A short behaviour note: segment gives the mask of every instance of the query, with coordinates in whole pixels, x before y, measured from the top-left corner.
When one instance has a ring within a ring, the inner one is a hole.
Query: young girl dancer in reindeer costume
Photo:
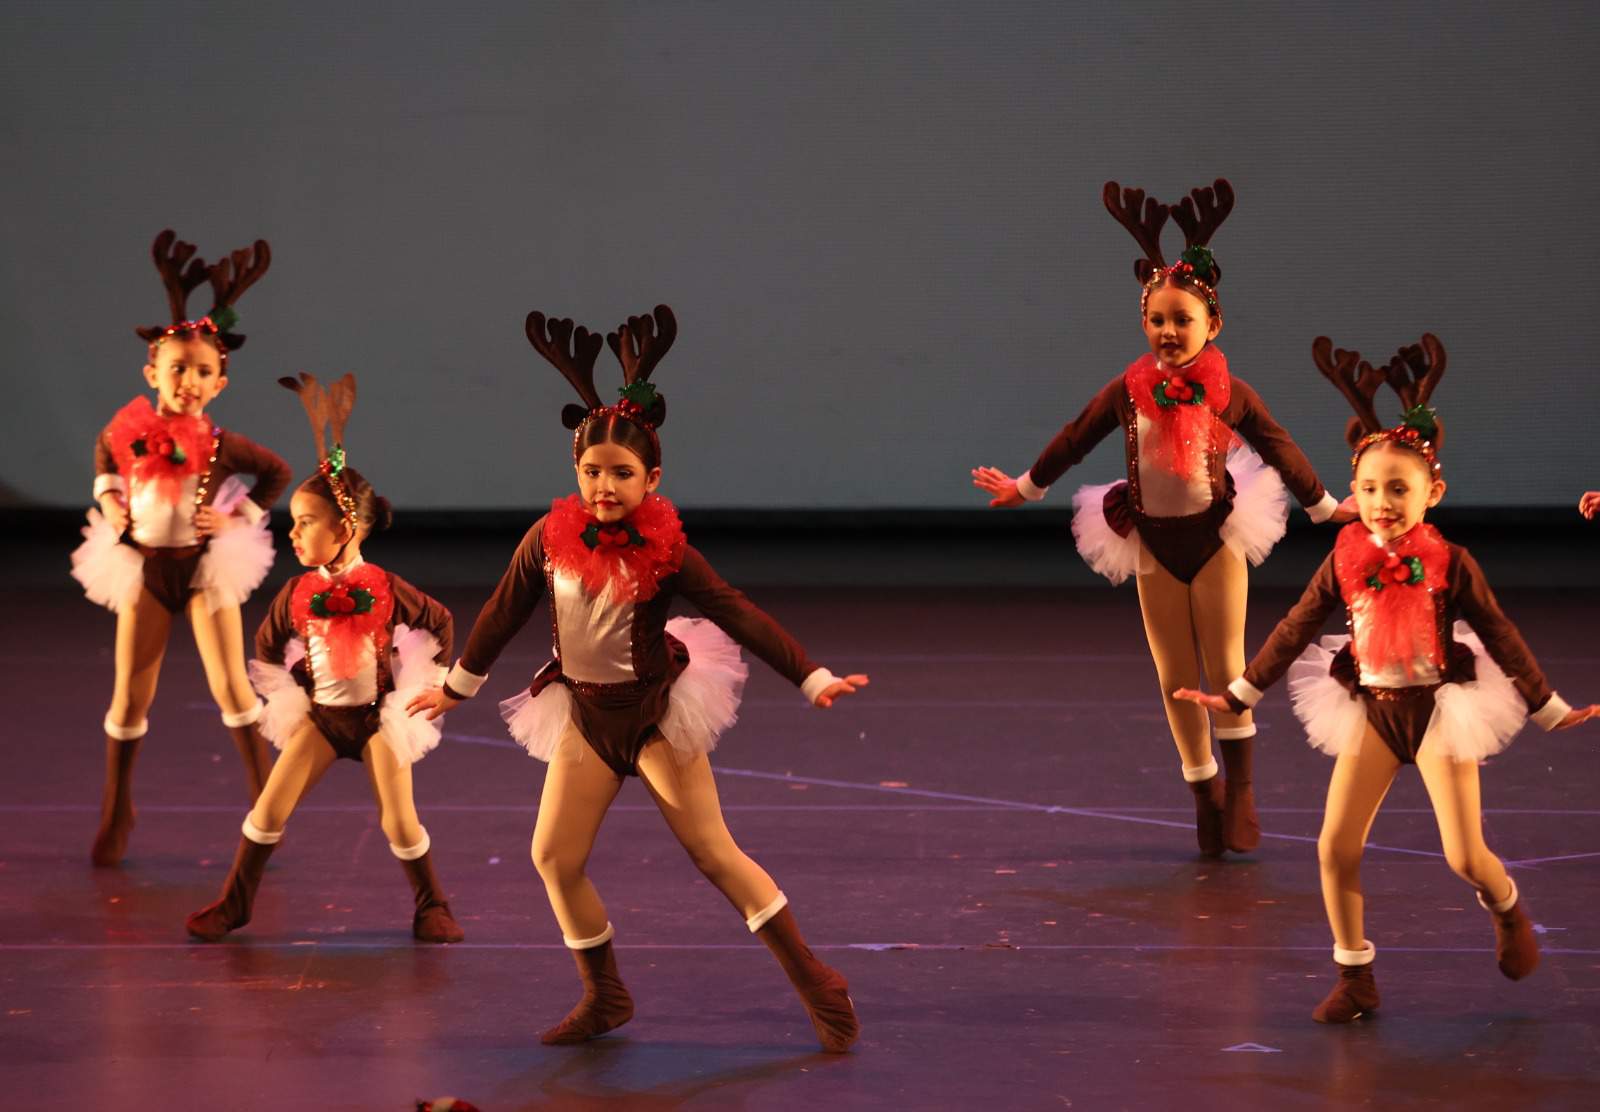
[[[1442,433],[1428,402],[1446,367],[1445,349],[1433,335],[1425,335],[1379,370],[1321,337],[1312,346],[1318,369],[1340,389],[1357,413],[1348,430],[1360,522],[1348,523],[1301,598],[1245,669],[1218,695],[1180,688],[1174,695],[1218,711],[1243,712],[1288,671],[1291,698],[1313,746],[1336,756],[1318,848],[1324,899],[1333,937],[1339,980],[1312,1015],[1318,1022],[1347,1023],[1380,1004],[1373,973],[1375,949],[1366,938],[1359,868],[1364,845],[1378,808],[1402,764],[1416,764],[1432,801],[1448,865],[1472,886],[1494,922],[1498,968],[1511,980],[1526,977],[1538,962],[1537,942],[1514,881],[1483,840],[1478,761],[1504,748],[1529,715],[1546,730],[1568,728],[1600,713],[1600,705],[1575,710],[1553,692],[1515,626],[1502,612],[1474,558],[1422,520],[1446,493],[1438,453]],[[1405,406],[1403,423],[1386,429],[1377,418],[1372,398],[1387,380]],[[1330,614],[1343,611],[1350,633],[1312,643]]]
[[[418,819],[412,793],[411,766],[439,742],[438,725],[406,714],[403,708],[411,696],[438,683],[452,649],[452,618],[442,605],[398,576],[363,560],[362,545],[372,532],[390,525],[391,507],[362,475],[346,463],[342,434],[355,400],[355,379],[349,374],[325,391],[311,374],[279,381],[299,393],[311,422],[320,461],[318,471],[303,481],[291,498],[291,539],[298,562],[312,570],[291,579],[278,593],[256,635],[256,657],[250,672],[267,700],[264,730],[283,753],[244,824],[235,859],[217,901],[188,917],[187,929],[194,937],[213,942],[248,923],[263,870],[297,804],[339,757],[365,763],[378,806],[380,825],[414,892],[413,936],[421,942],[448,943],[463,939],[432,868],[429,834]],[[327,450],[324,430],[332,429],[333,449]]]
[[[1214,729],[1227,775],[1219,776],[1206,714],[1170,697],[1175,687],[1196,685],[1202,673],[1219,684],[1242,668],[1248,563],[1260,563],[1285,531],[1284,481],[1314,522],[1354,516],[1327,494],[1307,459],[1250,386],[1233,375],[1215,340],[1224,323],[1216,290],[1221,270],[1207,245],[1234,205],[1233,187],[1222,179],[1170,207],[1111,181],[1104,188],[1104,204],[1145,251],[1134,267],[1141,284],[1140,315],[1149,351],[1104,387],[1078,417],[1061,429],[1028,471],[1016,479],[990,466],[973,470],[973,483],[994,496],[990,506],[1009,507],[1045,497],[1045,490],[1109,434],[1122,432],[1128,478],[1110,485],[1085,487],[1075,495],[1073,529],[1084,560],[1115,584],[1134,576],[1169,725],[1195,802],[1199,849],[1208,856],[1256,848],[1260,835],[1252,791],[1253,722],[1249,713],[1218,712]],[[1173,266],[1164,262],[1159,235],[1170,213],[1185,233],[1186,248]]]
[[[585,867],[601,822],[627,775],[639,775],[692,860],[770,948],[798,991],[824,1050],[843,1052],[859,1030],[844,976],[816,959],[803,940],[787,899],[767,873],[739,849],[724,823],[707,754],[734,718],[747,672],[735,640],[794,683],[812,703],[822,707],[868,683],[865,675],[838,678],[814,662],[786,631],[722,579],[686,540],[674,506],[659,494],[661,459],[657,429],[665,417],[665,402],[648,379],[677,334],[672,311],[660,305],[651,317],[634,317],[607,338],[623,367],[625,384],[616,404],[604,405],[593,382],[601,335],[532,312],[525,329],[532,344],[576,389],[584,405],[565,407],[578,488],[533,524],[472,629],[464,652],[442,689],[420,696],[412,706],[435,715],[478,692],[498,656],[548,593],[556,657],[535,676],[529,690],[500,705],[513,735],[533,756],[549,762],[533,840],[533,857],[584,986],[584,997],[565,1019],[542,1035],[545,1043],[577,1043],[624,1024],[633,1015],[633,1003],[618,974],[611,922]],[[681,594],[711,620],[666,619],[672,596]]]
[[[135,821],[130,783],[174,617],[184,613],[190,622],[212,696],[243,760],[249,797],[254,802],[271,768],[270,751],[257,728],[262,709],[248,681],[243,653],[240,606],[273,565],[273,547],[266,525],[267,512],[290,480],[289,468],[278,456],[241,435],[213,424],[203,411],[228,386],[229,354],[243,345],[234,305],[271,265],[269,245],[261,240],[209,267],[168,229],[153,244],[153,257],[167,293],[172,323],[136,329],[146,344],[145,380],[156,392],[156,403],[141,395],[120,409],[96,440],[94,495],[100,509],[90,511],[84,542],[73,554],[73,572],[90,599],[117,612],[114,693],[105,719],[106,769],[100,825],[90,855],[97,866],[119,863]],[[187,302],[194,289],[208,280],[214,293],[211,311],[197,320],[187,320]],[[240,475],[255,477],[248,489]]]

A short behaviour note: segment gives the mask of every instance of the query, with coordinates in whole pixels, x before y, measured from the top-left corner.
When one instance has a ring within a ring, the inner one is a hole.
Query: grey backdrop
[[[262,235],[274,243],[274,270],[241,304],[250,340],[213,415],[307,467],[311,449],[296,402],[271,381],[291,371],[359,372],[362,394],[348,439],[353,458],[400,507],[531,507],[571,487],[567,435],[556,419],[568,389],[523,341],[521,319],[534,306],[605,328],[664,299],[677,308],[683,333],[657,375],[672,407],[665,430],[666,492],[692,507],[976,507],[966,471],[979,462],[1020,470],[1095,389],[1140,353],[1132,242],[1100,208],[1100,183],[1111,176],[1168,198],[1220,174],[1233,178],[1240,204],[1214,244],[1225,269],[1223,349],[1337,486],[1345,481],[1344,404],[1314,373],[1307,350],[1319,331],[1378,357],[1432,329],[1452,354],[1439,402],[1449,424],[1452,503],[1565,505],[1599,481],[1594,228],[1600,197],[1593,5],[885,3],[267,4],[6,1],[0,37],[0,185],[6,229],[0,307],[8,414],[0,448],[0,496],[12,504],[72,506],[87,501],[93,435],[141,383],[134,325],[160,320],[165,304],[146,247],[166,224],[212,256]],[[1120,467],[1114,442],[1068,478],[1105,480]]]

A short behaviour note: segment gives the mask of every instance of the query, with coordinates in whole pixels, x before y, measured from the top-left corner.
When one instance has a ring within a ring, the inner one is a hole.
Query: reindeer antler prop
[[[1135,261],[1135,273],[1144,288],[1141,300],[1141,313],[1150,293],[1164,278],[1179,282],[1200,294],[1214,314],[1218,309],[1215,287],[1220,280],[1220,269],[1207,244],[1231,212],[1236,198],[1230,182],[1219,177],[1211,186],[1195,188],[1175,206],[1164,205],[1140,190],[1109,181],[1103,186],[1103,199],[1108,212],[1134,237],[1145,256]],[[1185,233],[1186,245],[1177,262],[1167,266],[1160,245],[1160,234],[1169,214]]]
[[[656,428],[665,421],[665,401],[648,379],[677,337],[677,322],[669,306],[659,304],[650,315],[631,316],[613,332],[602,336],[566,318],[548,318],[539,311],[529,312],[524,329],[532,346],[563,375],[585,404],[563,407],[563,424],[574,431],[575,454],[584,426],[591,420],[614,414],[634,423],[656,440]],[[608,343],[623,369],[624,381],[619,402],[608,406],[603,402],[595,384],[595,362],[602,347]]]
[[[1328,337],[1318,337],[1313,343],[1313,358],[1320,372],[1334,384],[1351,404],[1357,416],[1347,426],[1346,437],[1353,450],[1352,465],[1353,470],[1365,450],[1380,441],[1390,441],[1420,454],[1436,476],[1440,470],[1436,449],[1442,441],[1442,427],[1427,404],[1447,365],[1446,353],[1440,341],[1431,333],[1423,335],[1420,344],[1404,346],[1384,367],[1377,368],[1361,358],[1357,352],[1334,349]],[[1386,428],[1378,417],[1374,403],[1377,392],[1387,382],[1400,399],[1404,410],[1400,425]]]
[[[356,393],[356,377],[348,373],[329,387],[325,387],[309,372],[300,372],[298,378],[285,376],[278,379],[279,384],[297,394],[305,410],[311,427],[319,458],[319,468],[335,498],[341,516],[353,531],[358,527],[357,506],[343,479],[346,463],[346,456],[342,441],[343,433],[354,404]],[[327,431],[333,432],[333,446],[331,450],[327,447]]]
[[[243,345],[245,336],[231,331],[239,318],[234,305],[244,291],[266,273],[271,261],[270,247],[265,240],[257,240],[251,248],[237,250],[210,267],[195,254],[195,245],[177,239],[173,229],[164,229],[153,242],[152,255],[166,291],[171,318],[171,324],[136,328],[136,334],[151,344],[174,337],[203,334],[217,337],[224,365],[229,352]],[[193,291],[208,279],[214,290],[214,305],[206,316],[193,320],[187,319],[187,303]]]

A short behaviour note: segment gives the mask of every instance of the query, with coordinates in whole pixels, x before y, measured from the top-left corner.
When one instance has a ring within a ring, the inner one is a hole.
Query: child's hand
[[[120,495],[116,492],[106,492],[98,501],[103,516],[112,529],[119,535],[127,530],[129,523],[129,516],[127,508]]]
[[[1565,717],[1554,726],[1554,730],[1564,730],[1580,724],[1592,718],[1600,717],[1600,705],[1591,705],[1570,710]]]
[[[1328,520],[1335,524],[1345,524],[1359,519],[1359,511],[1354,494],[1344,498]]]
[[[231,514],[219,512],[214,506],[207,505],[197,508],[195,519],[196,534],[203,538],[216,536],[238,524]]]
[[[441,686],[426,690],[413,697],[408,703],[406,709],[409,716],[415,716],[423,711],[427,711],[426,719],[430,721],[437,719],[454,707],[459,705],[461,701],[448,696]]]
[[[1020,506],[1026,501],[1018,490],[1015,479],[996,468],[988,467],[978,467],[971,472],[974,485],[994,496],[990,502],[990,506],[996,508],[1006,508]]]
[[[1585,518],[1593,520],[1600,509],[1600,491],[1587,491],[1580,499],[1579,508],[1580,512]]]
[[[869,677],[864,674],[852,674],[842,679],[837,680],[819,693],[813,704],[824,709],[832,706],[835,699],[842,695],[855,693],[858,689],[869,684]]]
[[[1232,709],[1228,702],[1222,695],[1210,694],[1195,689],[1179,688],[1172,693],[1173,698],[1194,702],[1210,710],[1226,713],[1230,713]]]

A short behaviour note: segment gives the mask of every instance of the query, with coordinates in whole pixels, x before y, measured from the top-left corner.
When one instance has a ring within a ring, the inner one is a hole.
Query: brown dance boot
[[[1196,807],[1196,833],[1198,846],[1202,856],[1216,858],[1222,857],[1225,847],[1223,836],[1225,809],[1225,791],[1223,778],[1213,773],[1209,778],[1189,782],[1189,786],[1194,794]]]
[[[260,709],[245,714],[255,713],[255,719],[236,725],[229,722],[230,716],[224,714],[224,721],[231,735],[244,767],[250,804],[253,808],[269,776],[273,762],[272,747],[259,730]]]
[[[230,932],[245,925],[250,921],[253,904],[264,870],[281,834],[274,836],[250,827],[247,819],[247,828],[259,836],[272,837],[273,841],[265,844],[255,841],[247,834],[242,836],[232,865],[218,900],[189,916],[186,921],[187,932],[196,939],[207,941],[219,941]]]
[[[571,948],[584,989],[583,997],[561,1023],[541,1034],[541,1042],[547,1045],[570,1045],[593,1039],[628,1022],[634,1014],[633,1002],[618,973],[612,945],[613,927],[608,923],[598,942],[591,945],[589,940],[580,948]]]
[[[848,984],[841,973],[818,960],[804,942],[785,898],[781,892],[777,898],[778,910],[765,909],[747,922],[756,924],[754,931],[771,950],[798,993],[808,1013],[823,1050],[832,1053],[845,1053],[859,1036],[859,1023],[848,993]]]
[[[106,728],[105,782],[99,828],[91,848],[91,860],[96,867],[109,867],[118,864],[123,858],[131,831],[136,821],[136,813],[131,800],[131,774],[145,731],[144,724],[116,732],[121,733],[138,730],[137,736],[126,738],[119,737],[112,733],[113,725],[108,722]]]
[[[1481,890],[1477,894],[1478,902],[1492,914],[1496,940],[1496,958],[1498,967],[1504,976],[1513,980],[1520,980],[1533,972],[1539,963],[1539,949],[1532,923],[1520,902],[1517,887],[1512,879],[1510,894],[1505,900],[1490,904]]]
[[[459,942],[464,939],[464,933],[453,917],[432,867],[429,849],[431,843],[425,831],[419,846],[405,849],[390,847],[400,861],[413,890],[414,898],[413,937],[419,941],[443,944]]]
[[[1218,744],[1222,754],[1225,777],[1222,830],[1222,841],[1228,850],[1243,853],[1256,849],[1260,845],[1261,835],[1253,794],[1252,780],[1254,735],[1241,738],[1218,738]]]
[[[1375,951],[1369,942],[1366,951],[1345,951],[1336,949],[1336,965],[1339,971],[1339,978],[1334,987],[1312,1013],[1312,1018],[1317,1022],[1327,1024],[1345,1024],[1377,1009],[1380,1002],[1373,971]],[[1337,961],[1341,957],[1368,957],[1364,964],[1347,964]]]

